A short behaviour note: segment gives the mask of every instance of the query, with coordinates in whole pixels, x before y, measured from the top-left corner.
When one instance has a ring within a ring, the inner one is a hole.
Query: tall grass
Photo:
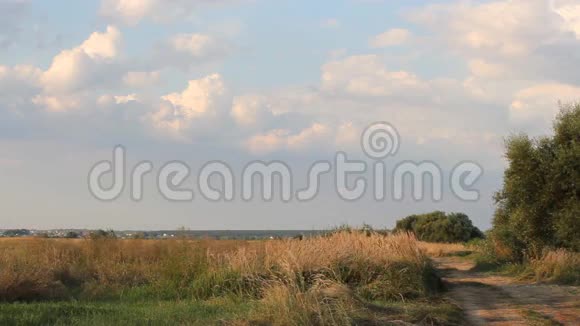
[[[422,241],[417,244],[427,255],[432,257],[455,256],[469,253],[472,250],[466,244],[460,243],[440,243],[422,242]]]
[[[415,239],[409,235],[382,236],[350,232],[339,232],[329,236],[298,240],[238,242],[174,240],[117,240],[113,239],[85,240],[56,240],[52,239],[0,240],[0,300],[7,302],[16,301],[68,299],[93,300],[122,299],[126,300],[163,299],[206,299],[214,297],[233,296],[273,301],[273,293],[287,293],[293,300],[303,296],[305,302],[319,296],[323,284],[332,284],[350,289],[354,295],[365,298],[387,300],[426,296],[431,290],[431,265]]]
[[[558,282],[559,283],[580,285],[580,253],[568,251],[564,249],[559,249],[557,250],[545,251],[540,258],[530,260],[530,265],[534,275],[534,278],[538,281]]]
[[[561,248],[557,249],[551,248],[547,248],[534,255],[530,254],[524,255],[521,262],[513,262],[508,258],[511,254],[506,248],[506,246],[492,238],[481,241],[469,247],[475,251],[476,270],[496,271],[526,279],[533,280],[539,282],[546,282],[564,284],[580,285],[580,253]]]

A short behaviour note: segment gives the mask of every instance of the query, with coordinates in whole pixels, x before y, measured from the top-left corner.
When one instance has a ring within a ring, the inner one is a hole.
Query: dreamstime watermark
[[[273,201],[275,188],[279,188],[281,201],[310,201],[317,196],[321,188],[321,176],[332,173],[336,193],[343,200],[354,201],[362,198],[367,192],[367,188],[371,188],[374,200],[383,201],[389,192],[392,199],[398,201],[403,200],[409,191],[414,201],[424,200],[429,192],[431,201],[439,201],[443,199],[444,176],[443,170],[433,161],[402,161],[395,165],[392,171],[387,171],[387,158],[397,155],[400,145],[400,138],[396,128],[386,122],[378,122],[367,127],[361,135],[361,147],[365,155],[372,160],[371,164],[361,160],[350,160],[345,152],[336,153],[333,161],[317,161],[311,164],[306,177],[308,186],[297,190],[293,189],[294,176],[290,167],[282,161],[252,161],[245,165],[240,174],[236,174],[228,163],[221,161],[209,161],[196,174],[197,191],[208,201],[233,201],[238,197],[245,201],[250,201],[256,198],[256,190],[261,189],[261,198],[266,201]],[[88,175],[88,189],[94,197],[103,201],[113,201],[121,196],[129,181],[131,200],[138,201],[143,199],[144,178],[155,170],[151,161],[142,161],[136,164],[127,176],[126,149],[120,145],[114,148],[111,161],[101,161],[94,165]],[[191,169],[186,163],[179,161],[170,161],[161,166],[156,174],[157,189],[164,198],[171,201],[194,201],[194,187],[185,187],[186,179],[192,175]],[[483,169],[476,162],[464,161],[458,163],[448,174],[448,186],[455,197],[464,201],[475,201],[479,199],[479,192],[473,187],[483,173]],[[107,175],[112,177],[111,187],[104,187],[101,179]],[[216,185],[210,181],[212,177],[217,177],[220,182]]]

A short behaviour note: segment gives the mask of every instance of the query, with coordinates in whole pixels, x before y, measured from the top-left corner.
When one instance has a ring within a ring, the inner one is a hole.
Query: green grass
[[[0,304],[0,325],[213,325],[230,320],[245,319],[252,307],[252,303],[246,303],[229,299],[205,301],[169,301],[130,303],[124,302],[52,302]]]
[[[239,323],[252,325],[259,324],[260,316],[255,314],[259,301],[245,301],[234,298],[221,298],[204,301],[154,301],[132,302],[117,301],[107,302],[43,302],[21,303],[0,303],[0,325],[187,325],[223,325]],[[396,320],[422,325],[461,325],[465,324],[463,313],[457,306],[442,300],[401,302],[377,301],[367,304],[352,317],[354,324],[364,324],[368,322],[375,325]]]
[[[368,310],[377,312],[380,317],[380,311],[383,310],[384,315],[388,316],[388,320],[401,320],[409,323],[421,325],[465,325],[467,322],[464,313],[460,307],[445,300],[434,298],[428,301],[386,302],[376,301],[372,303],[373,307]],[[378,320],[382,319],[379,317]]]
[[[527,324],[531,326],[558,326],[562,325],[562,324],[552,319],[551,318],[536,311],[530,310],[526,310],[522,311],[522,314],[526,320]]]

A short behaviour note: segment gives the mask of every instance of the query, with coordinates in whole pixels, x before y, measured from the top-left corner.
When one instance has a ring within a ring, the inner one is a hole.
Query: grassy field
[[[441,285],[427,254],[428,245],[418,243],[411,235],[387,236],[354,232],[340,232],[329,236],[297,240],[246,241],[211,240],[114,240],[2,239],[0,246],[0,324],[59,324],[94,325],[103,324],[200,325],[215,324],[238,325],[388,325],[395,321],[445,325],[461,324],[462,315],[456,306],[441,299],[438,295]]]

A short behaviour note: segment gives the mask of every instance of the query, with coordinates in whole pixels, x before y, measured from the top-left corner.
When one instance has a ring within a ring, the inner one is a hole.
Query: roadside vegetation
[[[429,258],[410,234],[386,235],[373,232],[348,230],[314,238],[264,241],[182,240],[126,240],[107,238],[83,239],[5,239],[0,242],[0,301],[0,324],[107,324],[119,322],[131,324],[214,324],[219,322],[238,325],[262,323],[269,325],[349,325],[354,323],[387,324],[394,320],[427,324],[460,324],[461,314],[457,307],[438,297],[441,285]]]
[[[495,195],[497,208],[493,221],[493,227],[487,236],[487,240],[477,244],[479,268],[503,270],[541,281],[580,285],[580,183],[580,104],[563,106],[554,123],[554,133],[552,137],[531,138],[524,134],[513,135],[506,140],[506,158],[509,165],[505,172],[503,188]]]

